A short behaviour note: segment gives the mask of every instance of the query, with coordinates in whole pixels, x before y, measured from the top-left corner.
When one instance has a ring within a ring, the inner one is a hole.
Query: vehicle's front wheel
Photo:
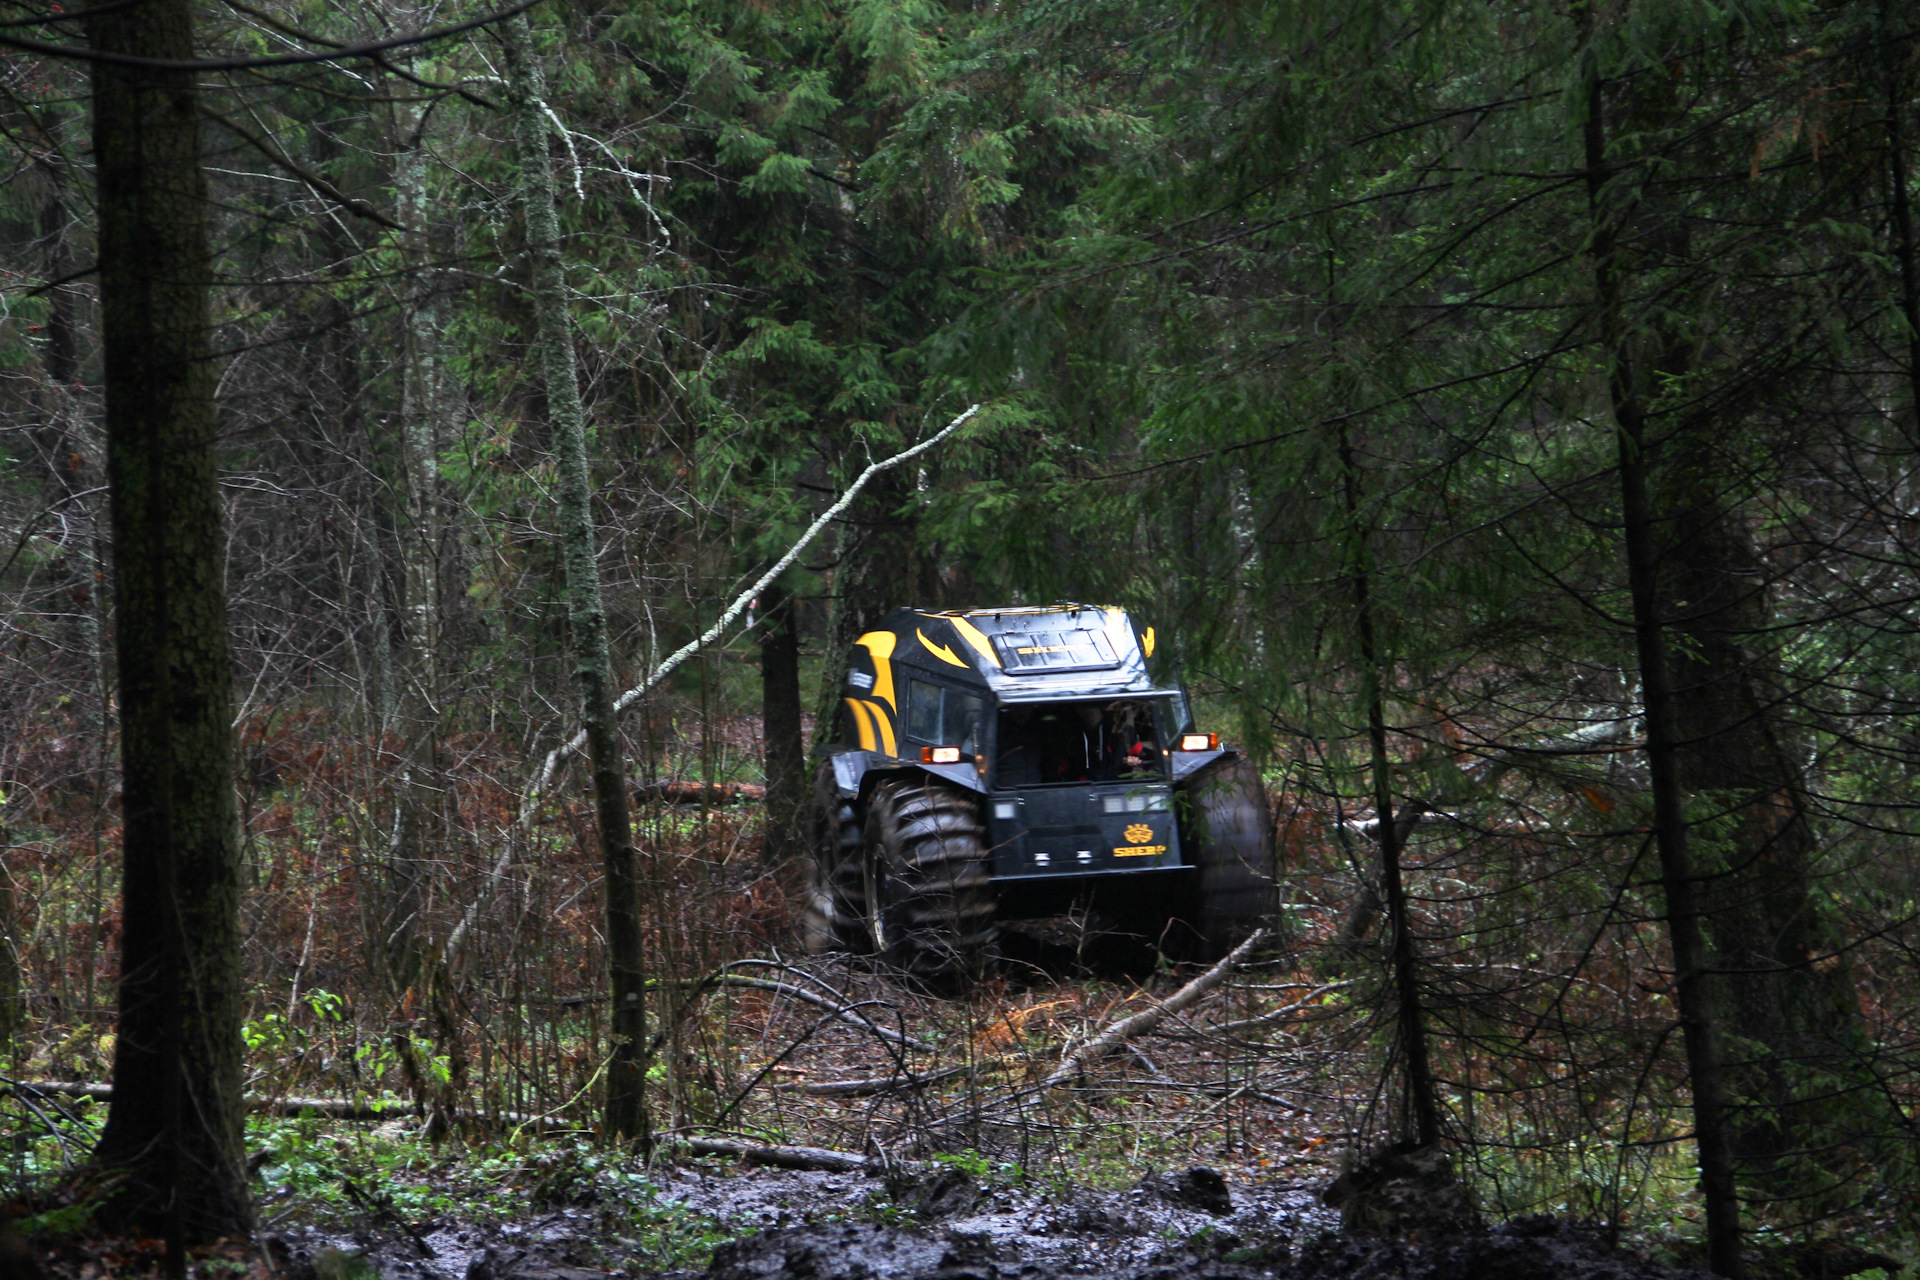
[[[1170,933],[1176,949],[1203,960],[1219,959],[1274,916],[1277,872],[1274,825],[1265,788],[1256,764],[1244,757],[1232,754],[1206,766],[1179,785],[1182,841],[1188,862],[1195,867],[1194,885]]]
[[[990,973],[996,961],[995,902],[979,798],[969,792],[923,776],[882,782],[869,797],[866,829],[866,914],[872,947],[905,973],[933,988],[955,992]]]

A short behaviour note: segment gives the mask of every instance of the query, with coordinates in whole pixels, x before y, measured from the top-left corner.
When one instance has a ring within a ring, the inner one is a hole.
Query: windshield
[[[997,785],[1002,787],[1059,783],[1164,777],[1170,772],[1165,745],[1174,711],[1168,698],[1104,700],[1002,706],[997,713]]]

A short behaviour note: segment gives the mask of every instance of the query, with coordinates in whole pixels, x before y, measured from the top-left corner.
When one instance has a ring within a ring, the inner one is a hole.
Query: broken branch
[[[1222,983],[1249,952],[1267,937],[1268,929],[1257,930],[1223,959],[1165,999],[1139,1012],[1110,1025],[1073,1052],[1063,1057],[1059,1067],[1040,1082],[1038,1088],[1047,1089],[1062,1085],[1082,1071],[1087,1065],[1120,1049],[1133,1037],[1149,1032],[1167,1018],[1185,1010]]]

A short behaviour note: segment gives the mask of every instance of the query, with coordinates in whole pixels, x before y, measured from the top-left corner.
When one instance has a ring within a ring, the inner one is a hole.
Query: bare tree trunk
[[[1718,1275],[1743,1277],[1740,1213],[1726,1115],[1725,1080],[1718,1034],[1706,985],[1706,955],[1695,874],[1690,856],[1665,629],[1659,608],[1658,563],[1647,484],[1645,414],[1635,382],[1635,369],[1622,326],[1613,216],[1607,208],[1609,180],[1601,80],[1596,76],[1588,87],[1584,133],[1598,325],[1608,365],[1609,394],[1617,431],[1625,548],[1645,715],[1648,765],[1654,805],[1654,834],[1661,862],[1667,924],[1674,958],[1676,997],[1687,1055],[1711,1267]]]
[[[1744,1046],[1727,1052],[1730,1148],[1743,1177],[1772,1193],[1796,1198],[1820,1191],[1813,1170],[1826,1167],[1841,1181],[1852,1176],[1854,1155],[1883,1140],[1901,1124],[1875,1072],[1843,931],[1823,904],[1816,882],[1820,853],[1802,764],[1808,749],[1778,710],[1788,701],[1776,659],[1766,570],[1734,510],[1727,510],[1715,435],[1697,427],[1666,444],[1649,481],[1667,533],[1659,549],[1659,607],[1683,642],[1669,658],[1674,723],[1687,728],[1675,751],[1679,784],[1711,818],[1694,857],[1714,987],[1717,1017]],[[1838,1162],[1821,1153],[1852,1152]]]
[[[544,76],[533,47],[530,25],[523,12],[506,22],[510,96],[514,107],[532,280],[548,406],[559,476],[558,499],[574,667],[592,771],[600,844],[605,870],[606,933],[610,973],[610,1057],[607,1069],[606,1129],[610,1135],[648,1141],[642,1063],[645,1041],[644,962],[636,867],[604,612],[598,577],[584,421],[571,336],[548,147]]]
[[[765,858],[770,864],[793,859],[805,851],[801,815],[807,789],[802,723],[796,602],[778,581],[763,596],[761,648],[766,826]]]
[[[100,273],[124,787],[123,943],[113,1102],[95,1158],[123,1176],[100,1216],[168,1236],[169,1271],[183,1273],[185,1240],[246,1236],[251,1228],[243,1139],[239,854],[231,743],[231,665],[227,646],[221,508],[217,486],[208,293],[211,270],[194,72],[92,62],[93,140],[97,159]],[[193,19],[187,0],[149,0],[137,6],[96,8],[85,21],[93,48],[162,59],[193,58]]]
[[[389,573],[396,683],[394,721],[400,744],[399,775],[394,786],[396,812],[387,869],[388,896],[383,924],[382,950],[396,987],[405,988],[417,980],[424,955],[418,932],[433,873],[434,816],[439,790],[434,783],[438,736],[439,574],[440,505],[438,460],[443,412],[442,310],[428,230],[434,219],[423,133],[428,116],[419,104],[395,108],[397,195],[408,230],[401,245],[405,264],[400,422],[391,442],[397,454],[387,492],[395,563]]]

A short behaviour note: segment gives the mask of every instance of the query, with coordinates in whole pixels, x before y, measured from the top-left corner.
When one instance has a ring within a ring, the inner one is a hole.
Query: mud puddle
[[[719,1236],[767,1239],[784,1232],[799,1233],[819,1257],[819,1277],[895,1275],[939,1241],[962,1240],[972,1254],[1014,1259],[1051,1273],[1091,1274],[1150,1266],[1200,1250],[1213,1256],[1238,1250],[1282,1257],[1292,1245],[1338,1224],[1308,1188],[1288,1183],[1227,1183],[1217,1175],[1159,1175],[1123,1192],[981,1183],[959,1169],[943,1167],[895,1178],[843,1173],[691,1166],[653,1171],[656,1202],[711,1224]],[[606,1232],[593,1208],[575,1208],[516,1224],[488,1225],[455,1219],[398,1226],[368,1226],[349,1232],[295,1227],[274,1233],[274,1258],[290,1276],[337,1280],[377,1276],[408,1280],[585,1280],[590,1277],[663,1274],[627,1241]],[[866,1253],[902,1249],[899,1263],[876,1271]],[[739,1245],[732,1266],[746,1265]],[[844,1267],[826,1256],[845,1253]]]
[[[1102,1276],[1139,1280],[1675,1280],[1683,1274],[1607,1248],[1596,1238],[1541,1218],[1489,1231],[1425,1241],[1364,1240],[1337,1236],[1338,1219],[1307,1185],[1197,1170],[1156,1174],[1123,1191],[983,1183],[945,1166],[890,1179],[856,1174],[711,1167],[657,1169],[652,1177],[658,1204],[708,1224],[724,1238],[705,1270],[664,1271],[639,1243],[608,1232],[593,1208],[564,1209],[530,1221],[492,1225],[451,1220],[346,1233],[295,1229],[278,1232],[270,1249],[279,1271],[295,1280],[595,1280],[618,1276],[671,1276],[678,1280],[1014,1280]]]

